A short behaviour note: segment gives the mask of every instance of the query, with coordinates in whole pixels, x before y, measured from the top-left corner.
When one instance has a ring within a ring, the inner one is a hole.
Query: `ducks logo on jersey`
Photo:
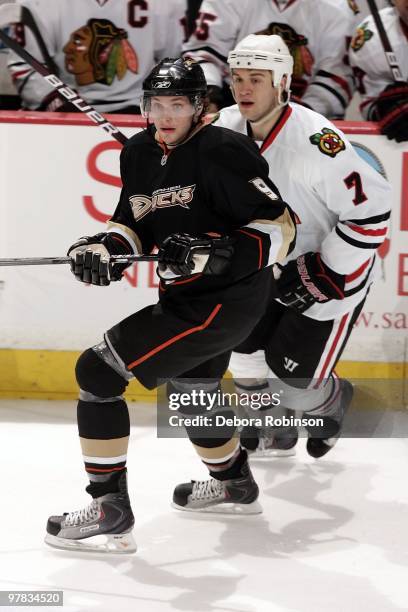
[[[333,158],[341,151],[345,150],[345,143],[335,131],[329,128],[323,128],[321,133],[316,133],[309,138],[310,142],[314,145],[317,145],[320,151],[324,154],[329,156]]]
[[[77,85],[84,86],[93,83],[101,83],[110,86],[116,77],[120,80],[125,76],[128,70],[135,74],[138,72],[138,58],[133,48],[127,40],[128,36],[125,30],[117,27],[110,21],[106,19],[89,19],[87,24],[79,28],[72,33],[69,40],[62,49],[65,55],[65,66],[67,71],[74,75]]]

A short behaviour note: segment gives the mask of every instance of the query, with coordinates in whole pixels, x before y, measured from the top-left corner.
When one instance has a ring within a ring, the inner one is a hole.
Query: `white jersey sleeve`
[[[391,198],[390,187],[386,180],[358,155],[343,133],[325,119],[317,131],[309,136],[309,141],[313,147],[306,170],[311,188],[326,204],[328,209],[336,214],[336,224],[322,241],[320,250],[322,258],[329,267],[352,280],[365,278],[377,249],[386,237],[390,215]]]
[[[362,21],[355,32],[350,48],[350,63],[356,75],[359,90],[362,97],[360,108],[364,118],[369,118],[371,106],[386,87],[394,82],[376,26],[372,17],[368,17],[366,20]],[[394,8],[390,7],[380,11],[380,15],[389,39],[392,48],[397,58],[400,69],[405,80],[408,80],[408,27],[403,24]]]
[[[17,0],[32,12],[50,55],[58,67],[61,80],[79,92],[82,97],[102,112],[115,111],[139,103],[143,81],[158,60],[166,56],[180,56],[184,32],[181,21],[185,14],[185,0],[142,0],[138,2],[124,2],[117,0],[101,3],[89,0]],[[10,52],[8,66],[24,105],[28,109],[39,109],[44,100],[54,89],[15,53]],[[41,53],[29,28],[17,26],[15,36],[31,55],[42,61]]]

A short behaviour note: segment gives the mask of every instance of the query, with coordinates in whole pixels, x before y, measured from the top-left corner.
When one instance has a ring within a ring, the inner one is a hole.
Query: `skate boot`
[[[212,478],[206,480],[180,484],[175,489],[173,495],[173,507],[179,510],[197,512],[244,515],[261,513],[262,509],[258,501],[259,490],[251,472],[247,460],[241,468],[241,473],[239,477],[223,481]]]
[[[295,447],[298,440],[298,433],[297,428],[293,426],[275,427],[265,425],[259,428],[252,426],[244,427],[240,434],[240,440],[241,444],[250,454],[252,459],[294,456],[296,453]],[[289,417],[295,414],[292,410],[282,409],[278,413],[277,409],[258,410],[258,417],[265,419],[266,416],[273,416],[274,418]],[[255,415],[252,410],[252,417]]]
[[[332,405],[326,413],[320,414],[314,412],[304,413],[306,417],[323,418],[323,427],[313,427],[307,426],[308,438],[306,446],[308,454],[317,459],[322,457],[330,451],[336,444],[341,434],[342,427],[346,412],[351,403],[353,395],[353,387],[351,383],[344,379],[339,379],[339,392]]]
[[[131,532],[134,525],[134,520],[127,489],[126,470],[119,475],[114,474],[109,481],[101,483],[91,483],[86,489],[92,496],[97,495],[88,506],[80,510],[64,514],[60,516],[51,516],[48,520],[45,541],[51,547],[79,551],[128,554],[136,551],[136,546]]]

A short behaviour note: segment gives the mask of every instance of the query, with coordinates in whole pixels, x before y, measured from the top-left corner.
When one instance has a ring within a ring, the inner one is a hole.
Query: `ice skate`
[[[51,516],[48,520],[45,542],[52,547],[78,551],[124,554],[136,552],[136,545],[131,532],[134,525],[134,519],[127,491],[126,472],[120,476],[117,482],[118,492],[108,492],[101,496],[93,499],[87,507],[77,511],[65,513],[61,516]],[[93,485],[87,488],[88,492]]]
[[[289,426],[279,427],[265,426],[261,427],[249,426],[243,428],[240,434],[240,441],[242,446],[250,453],[251,459],[259,459],[275,457],[284,457],[293,456],[297,453],[295,447],[298,440],[298,432],[296,427]],[[285,408],[279,410],[275,408],[259,411],[259,417],[265,419],[266,416],[271,416],[275,418],[287,417],[288,418],[295,413]],[[249,416],[253,416],[253,412]]]
[[[317,459],[322,457],[330,451],[336,444],[341,434],[343,422],[347,411],[351,403],[353,395],[353,387],[351,383],[344,379],[339,380],[340,387],[339,396],[335,403],[330,415],[315,415],[311,412],[304,415],[310,417],[323,418],[323,427],[306,427],[309,435],[306,446],[308,454]]]
[[[247,462],[241,467],[241,474],[238,478],[222,481],[211,478],[207,480],[179,484],[175,489],[173,495],[173,507],[179,510],[194,512],[229,514],[241,515],[258,514],[263,511],[257,499],[260,493]]]

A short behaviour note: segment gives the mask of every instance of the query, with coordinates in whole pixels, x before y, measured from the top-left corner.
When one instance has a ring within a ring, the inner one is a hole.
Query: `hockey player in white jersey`
[[[208,84],[214,88],[221,87],[224,79],[228,77],[227,55],[241,39],[252,33],[281,35],[289,47],[294,59],[292,86],[293,93],[312,109],[330,117],[342,118],[352,96],[353,83],[351,70],[344,60],[350,38],[355,27],[354,3],[348,0],[267,0],[204,0],[201,7],[196,29],[183,48],[185,53],[200,62],[204,70]]]
[[[384,8],[379,13],[393,51],[396,56],[400,70],[406,82],[395,82],[387,61],[380,37],[373,18],[368,16],[358,27],[353,38],[350,49],[350,62],[355,72],[363,102],[359,107],[365,119],[379,121],[382,133],[399,142],[408,141],[408,0],[394,0],[388,8]]]
[[[142,91],[142,82],[157,61],[167,56],[173,57],[180,54],[184,34],[181,22],[185,14],[185,0],[105,0],[22,0],[21,4],[27,7],[32,13],[51,57],[59,70],[61,79],[76,90],[100,112],[140,112],[138,104]],[[26,109],[53,111],[72,111],[71,105],[63,102],[53,88],[17,55],[10,51],[9,69]],[[34,56],[42,59],[38,45],[29,28],[19,26],[16,31],[17,40]]]
[[[239,43],[228,59],[232,75],[232,89],[237,105],[222,110],[216,124],[247,134],[257,142],[270,167],[270,175],[276,183],[283,198],[290,203],[298,218],[298,234],[296,246],[281,269],[276,269],[277,293],[270,303],[267,313],[244,343],[233,353],[230,365],[237,387],[242,393],[259,393],[269,388],[272,393],[284,391],[282,405],[287,409],[306,412],[308,416],[323,418],[324,429],[308,429],[307,452],[317,458],[323,456],[334,444],[339,434],[344,411],[351,400],[352,390],[350,383],[336,378],[334,368],[344,348],[371,284],[379,274],[379,263],[376,251],[385,238],[390,214],[390,188],[386,180],[360,158],[342,132],[323,116],[300,105],[289,102],[293,61],[282,39],[276,36],[250,35]],[[293,447],[296,442],[296,431],[290,431],[271,438],[272,431],[261,431],[259,449],[266,454]],[[256,446],[257,439],[241,440],[252,451]]]

